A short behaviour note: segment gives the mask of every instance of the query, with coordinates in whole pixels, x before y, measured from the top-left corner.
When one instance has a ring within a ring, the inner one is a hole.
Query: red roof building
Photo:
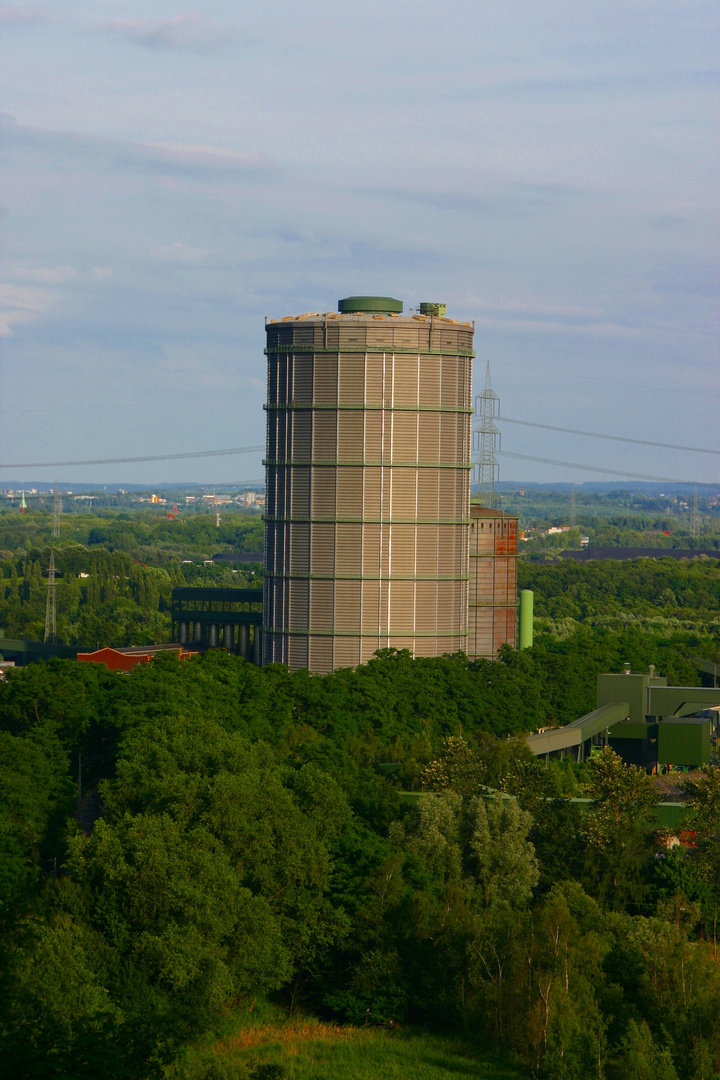
[[[87,653],[78,653],[77,657],[78,661],[105,664],[108,669],[129,672],[135,665],[147,663],[160,652],[175,652],[179,660],[186,659],[196,653],[183,650],[182,646],[173,644],[172,645],[146,646],[119,648],[108,647]]]

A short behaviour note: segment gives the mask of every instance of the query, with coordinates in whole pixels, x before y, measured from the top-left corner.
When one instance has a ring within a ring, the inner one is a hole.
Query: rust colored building
[[[428,306],[428,314],[402,316],[402,304],[388,298],[362,297],[340,301],[338,313],[301,315],[267,323],[267,420],[263,661],[323,672],[368,661],[379,647],[408,648],[417,657],[467,650],[470,506],[473,325],[445,318],[441,305]]]
[[[499,511],[472,504],[471,509],[470,552],[469,629],[467,652],[469,658],[483,657],[493,658],[502,644],[516,647],[517,605],[517,573],[518,517]]]
[[[174,652],[179,659],[185,659],[196,654],[183,650],[179,645],[163,645],[161,646],[144,646],[120,648],[107,647],[88,653],[77,653],[77,660],[87,662],[104,664],[110,670],[116,670],[129,673],[135,665],[149,663],[158,653],[167,651]]]

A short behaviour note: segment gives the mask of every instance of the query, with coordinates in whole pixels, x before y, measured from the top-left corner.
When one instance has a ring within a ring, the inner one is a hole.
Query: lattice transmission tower
[[[693,537],[697,538],[700,533],[700,517],[698,509],[698,504],[697,485],[694,486],[693,501],[693,505],[691,515],[691,532]]]
[[[52,531],[52,536],[57,539],[60,535],[60,515],[62,511],[62,501],[58,489],[56,480],[54,488],[53,514]]]
[[[473,450],[477,455],[475,460],[481,504],[486,507],[500,509],[500,498],[496,490],[496,483],[499,479],[499,464],[495,454],[500,450],[501,436],[495,422],[499,415],[499,398],[492,389],[489,362],[487,362],[485,387],[475,400],[475,416],[479,421],[473,432]]]
[[[50,564],[48,573],[45,628],[44,643],[57,644],[56,615],[56,590],[54,550],[51,550]]]

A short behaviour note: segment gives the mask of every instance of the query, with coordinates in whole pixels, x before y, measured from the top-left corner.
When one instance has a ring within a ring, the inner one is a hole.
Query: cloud
[[[113,276],[113,270],[109,267],[92,267],[92,273],[94,278],[100,280],[109,278]]]
[[[14,268],[13,275],[21,279],[47,284],[59,284],[78,278],[78,271],[68,264],[56,267],[27,267],[23,266]]]
[[[211,251],[190,247],[179,242],[175,242],[167,246],[153,248],[150,253],[152,257],[166,261],[182,263],[197,263],[202,261]]]
[[[436,210],[460,214],[465,217],[495,219],[513,219],[547,213],[558,210],[585,193],[578,187],[565,184],[534,184],[512,183],[497,189],[487,196],[455,191],[426,191],[410,189],[384,188],[358,188],[358,193],[389,201],[420,205]]]
[[[200,54],[206,54],[231,41],[235,34],[232,30],[222,29],[199,15],[189,13],[175,16],[166,20],[134,19],[113,20],[100,26],[101,31],[147,48],[166,51],[188,51]]]
[[[479,316],[476,320],[476,326],[482,325],[507,328],[517,331],[569,335],[584,335],[603,338],[636,338],[643,335],[638,328],[607,321],[599,322],[562,322],[554,320],[529,319],[495,316]]]
[[[471,295],[463,298],[464,306],[496,313],[510,313],[521,318],[532,315],[540,319],[551,316],[578,320],[597,319],[601,318],[603,313],[601,308],[594,306],[585,306],[548,304],[542,300],[536,298],[525,300],[518,298],[511,298],[499,301],[492,301],[476,295]]]
[[[146,145],[173,161],[203,164],[240,167],[256,167],[265,163],[256,155],[240,151],[200,144],[158,143]]]
[[[110,171],[121,174],[134,173],[149,173],[203,177],[222,175],[235,179],[268,180],[276,170],[274,165],[256,154],[238,149],[200,144],[130,142],[63,131],[55,131],[21,125],[4,115],[3,120],[3,142],[7,152],[34,153],[50,159],[55,168],[60,158],[97,171]]]
[[[6,7],[0,8],[0,25],[12,26],[16,26],[49,22],[55,21],[54,15],[40,8],[29,7],[23,6],[11,5]]]
[[[54,307],[58,299],[58,294],[51,290],[7,283],[0,286],[0,337],[10,337],[13,333],[13,326],[27,323],[35,320]]]

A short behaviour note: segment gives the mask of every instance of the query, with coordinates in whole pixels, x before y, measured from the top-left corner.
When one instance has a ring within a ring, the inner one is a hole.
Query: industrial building
[[[472,659],[479,657],[494,658],[503,643],[516,647],[517,609],[517,580],[518,518],[514,515],[472,504],[471,508],[469,569],[470,573],[467,656]]]
[[[225,588],[211,587],[203,588],[183,586],[173,588],[171,605],[172,638],[182,646],[190,643],[199,648],[213,648],[221,646],[257,664],[261,663],[261,631],[263,615],[262,595],[260,589],[246,588]]]
[[[535,755],[549,758],[552,753],[572,754],[575,760],[582,761],[596,749],[609,744],[627,763],[653,771],[696,767],[710,762],[713,742],[717,751],[720,687],[668,686],[666,678],[657,676],[653,665],[644,673],[633,673],[627,664],[624,673],[607,673],[598,675],[596,709],[566,726],[541,730],[527,737],[527,744]],[[698,666],[705,669],[709,666],[698,660]]]
[[[171,653],[179,659],[187,659],[196,654],[190,651],[186,651],[174,644],[128,647],[107,647],[84,653],[78,652],[77,661],[103,664],[110,670],[128,673],[136,666],[148,663],[161,653]]]
[[[353,297],[339,302],[337,313],[301,315],[267,322],[267,432],[263,663],[282,662],[294,670],[305,666],[318,673],[366,662],[381,648],[409,649],[415,656],[434,656],[468,649],[468,633],[473,325],[445,318],[443,305],[423,305],[418,314],[402,315],[402,303],[388,297]]]

